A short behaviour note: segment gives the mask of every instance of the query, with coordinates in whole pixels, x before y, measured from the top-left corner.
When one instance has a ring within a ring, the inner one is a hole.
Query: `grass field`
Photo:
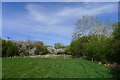
[[[109,68],[108,70],[104,65],[100,64],[96,64],[86,60],[80,59],[56,59],[40,58],[3,58],[2,61],[3,59],[2,63],[3,61],[2,70],[3,72],[2,77],[5,78],[110,78],[112,77],[112,73],[111,75]]]

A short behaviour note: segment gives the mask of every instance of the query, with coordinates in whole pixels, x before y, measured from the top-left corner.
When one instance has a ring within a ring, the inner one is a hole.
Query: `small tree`
[[[63,44],[59,43],[55,43],[54,46],[54,48],[58,49],[63,48],[64,48]]]
[[[2,56],[5,57],[11,57],[16,55],[20,55],[18,54],[19,50],[18,52],[18,47],[13,43],[11,41],[7,41],[3,40],[2,43],[2,48],[3,46],[2,51]]]
[[[6,57],[6,49],[7,51],[6,41],[4,40],[2,40],[2,57]]]
[[[66,45],[68,46],[65,46],[65,50],[66,54],[71,54],[70,51],[70,45]]]
[[[42,41],[35,41],[33,45],[35,45],[33,46],[37,48],[36,49],[35,54],[39,55],[43,55],[48,53],[47,50]]]

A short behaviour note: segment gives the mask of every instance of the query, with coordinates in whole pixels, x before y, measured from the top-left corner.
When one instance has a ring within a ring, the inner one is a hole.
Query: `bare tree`
[[[105,21],[101,22],[97,17],[89,16],[83,16],[82,18],[77,21],[74,31],[72,36],[73,38],[73,40],[77,40],[79,37],[93,35],[108,35],[109,33],[109,28],[110,28],[107,21],[105,24]],[[101,36],[98,36],[99,39]]]

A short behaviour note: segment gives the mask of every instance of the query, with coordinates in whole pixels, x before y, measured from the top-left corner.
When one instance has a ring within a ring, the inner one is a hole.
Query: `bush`
[[[83,57],[81,56],[85,57],[86,55],[85,51],[84,50],[85,44],[88,43],[88,37],[84,36],[82,37],[81,37],[77,40],[72,41],[70,45],[70,53],[71,53],[73,57],[81,57],[79,56]]]
[[[119,59],[120,53],[120,22],[116,23],[111,25],[114,27],[114,30],[112,34],[113,34],[113,40],[115,53],[113,57],[112,57],[114,61],[120,64],[120,57]]]
[[[24,53],[20,53],[20,57],[23,57],[27,55]]]
[[[55,43],[54,46],[55,49],[59,49],[64,48],[63,44],[59,43]]]
[[[18,47],[13,43],[10,41],[8,41],[2,40],[2,57],[10,57],[18,55],[16,56],[20,55],[18,54],[19,50],[18,52]]]
[[[71,54],[70,51],[70,45],[66,45],[68,46],[65,46],[65,50],[66,54]]]
[[[106,36],[101,36],[101,38],[96,38],[100,35],[95,35],[97,36],[94,35],[92,39],[92,35],[90,41],[90,42],[85,45],[85,50],[87,54],[87,58],[94,59],[95,60],[104,62],[107,61],[107,57],[106,59],[108,53],[110,53],[109,50],[110,50],[108,46],[109,44],[109,40],[110,42],[109,38],[105,37]]]
[[[47,50],[42,41],[35,41],[37,42],[33,42],[35,43],[33,44],[35,48],[36,46],[36,49],[35,54],[38,55],[44,55],[48,53]]]
[[[113,46],[112,40],[111,38],[101,35],[92,35],[88,36],[85,36],[81,37],[77,40],[72,41],[71,45],[70,46],[70,53],[75,57],[82,57],[88,59],[95,60],[99,61],[106,62],[112,61],[112,57],[110,56],[113,56],[115,52],[114,52],[113,48],[112,44]]]

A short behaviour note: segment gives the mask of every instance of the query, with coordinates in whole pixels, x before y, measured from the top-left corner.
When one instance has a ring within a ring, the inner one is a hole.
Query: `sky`
[[[31,39],[35,41],[40,40],[38,41],[43,41],[45,45],[52,45],[53,47],[54,43],[55,43],[59,42],[65,45],[69,45],[72,39],[72,34],[74,30],[75,25],[78,20],[79,19],[83,16],[87,16],[85,15],[99,17],[101,21],[102,20],[108,20],[112,23],[117,22],[118,20],[118,3],[116,2],[3,2],[2,5],[2,38],[5,39],[6,39],[6,37],[10,36],[12,40],[24,40]]]

